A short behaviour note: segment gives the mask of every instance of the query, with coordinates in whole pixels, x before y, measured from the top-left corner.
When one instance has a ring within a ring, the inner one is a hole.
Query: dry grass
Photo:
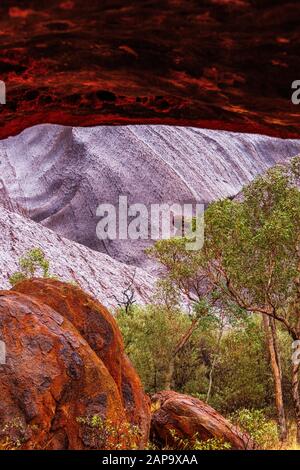
[[[270,450],[300,450],[300,446],[297,442],[296,435],[296,425],[294,421],[290,421],[288,424],[289,436],[287,441],[283,444],[280,443],[272,449]]]

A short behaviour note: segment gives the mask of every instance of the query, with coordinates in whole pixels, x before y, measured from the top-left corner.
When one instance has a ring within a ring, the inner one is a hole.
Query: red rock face
[[[176,438],[182,438],[191,442],[197,433],[198,439],[203,441],[214,438],[220,439],[230,444],[232,450],[254,449],[255,445],[248,435],[230,423],[222,416],[211,407],[198,399],[171,391],[163,391],[158,393],[151,398],[152,404],[154,411],[152,416],[151,429],[152,439],[163,447],[167,445],[170,446],[174,445],[174,440],[170,431],[175,431]]]
[[[291,83],[300,78],[299,48],[300,44],[300,5],[298,1],[270,0],[205,0],[201,2],[194,0],[148,0],[141,2],[107,1],[55,0],[48,2],[37,0],[2,0],[0,8],[0,79],[7,83],[7,104],[0,106],[0,139],[14,134],[31,125],[47,122],[80,126],[103,124],[150,123],[180,124],[260,133],[288,137],[299,137],[299,108],[291,103]]]
[[[23,447],[45,449],[80,449],[93,447],[93,443],[84,432],[77,418],[99,415],[108,419],[117,427],[126,421],[138,426],[142,432],[137,444],[143,447],[148,438],[149,424],[149,405],[142,389],[140,381],[124,353],[122,340],[115,322],[106,309],[78,289],[56,281],[35,280],[22,283],[13,291],[1,291],[0,296],[0,337],[5,342],[7,351],[7,363],[0,366],[0,390],[1,396],[0,411],[1,429],[7,424],[19,420],[25,430]]]
[[[71,322],[105,365],[117,386],[124,406],[128,421],[142,430],[143,436],[143,445],[147,442],[149,431],[149,404],[142,388],[141,382],[131,363],[125,354],[122,336],[114,319],[105,307],[77,287],[67,286],[59,281],[35,279],[17,284],[15,290],[37,298],[41,302],[49,306]]]

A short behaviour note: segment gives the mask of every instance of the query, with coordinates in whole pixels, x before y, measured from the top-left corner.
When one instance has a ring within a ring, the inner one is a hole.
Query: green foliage
[[[213,373],[210,402],[219,409],[229,411],[243,407],[274,409],[274,381],[270,371],[268,354],[263,339],[264,335],[258,325],[242,327],[240,331],[238,325],[246,322],[247,316],[259,314],[267,315],[277,320],[278,341],[283,362],[282,382],[286,404],[291,405],[290,379],[291,363],[291,338],[300,340],[300,157],[296,157],[287,165],[278,165],[260,176],[246,187],[238,200],[225,199],[211,204],[205,212],[205,238],[203,248],[199,251],[186,250],[186,240],[176,238],[158,241],[148,252],[165,267],[166,281],[175,291],[180,291],[190,302],[198,319],[205,318],[207,338],[201,340],[208,348],[204,351],[202,364],[206,367],[205,377],[210,366]],[[215,345],[209,334],[213,329],[221,331],[220,312],[226,317],[226,333],[217,349],[218,354],[210,353]],[[204,399],[203,390],[194,383],[189,392]]]
[[[263,410],[256,410],[242,409],[231,415],[231,421],[247,432],[253,440],[257,443],[260,448],[265,449],[271,449],[278,445],[278,434],[277,425],[275,421],[266,419]]]
[[[241,325],[237,326],[228,330],[222,339],[219,358],[216,366],[213,387],[213,392],[210,404],[219,410],[223,413],[230,413],[240,408],[248,407],[255,408],[269,408],[273,409],[274,396],[272,375],[267,356],[264,333],[259,316],[254,318]]]
[[[227,199],[211,204],[205,212],[205,240],[203,249],[199,251],[188,251],[185,247],[186,239],[161,240],[148,252],[166,267],[168,278],[175,288],[186,294],[193,303],[205,297],[212,305],[219,301],[231,313],[234,305],[245,311],[267,313],[283,323],[293,338],[300,336],[298,329],[300,305],[299,297],[300,235],[300,193],[297,186],[299,182],[299,157],[286,166],[277,166],[258,178],[244,189],[242,202]],[[205,282],[206,290],[200,289]]]
[[[82,426],[83,439],[90,448],[97,450],[133,450],[137,449],[137,444],[140,434],[139,427],[133,426],[126,422],[115,423],[108,419],[104,419],[98,415],[94,415],[90,417],[81,417],[77,418],[77,422]]]
[[[124,339],[125,349],[141,378],[145,388],[148,393],[153,393],[164,388],[166,377],[175,346],[191,323],[191,319],[189,317],[178,310],[170,310],[161,306],[155,305],[150,305],[144,308],[136,306],[131,309],[130,315],[123,310],[118,312],[116,318]]]
[[[215,438],[213,438],[205,441],[201,441],[197,440],[196,441],[194,445],[194,450],[206,450],[204,451],[210,450],[208,451],[215,450],[230,450],[231,448],[231,444],[227,442],[224,442],[224,440]]]
[[[247,407],[273,409],[273,393],[272,378],[265,347],[265,340],[259,317],[247,317],[242,321],[232,324],[225,332],[221,340],[220,353],[216,363],[210,404],[223,413],[230,413],[237,409]],[[192,320],[185,312],[171,310],[155,305],[150,305],[144,308],[136,306],[130,315],[126,315],[124,311],[120,311],[116,317],[123,335],[126,351],[140,376],[147,393],[154,393],[165,388],[165,382],[175,345],[188,328]],[[206,314],[200,321],[190,340],[183,349],[176,357],[173,376],[173,389],[179,392],[190,394],[205,401],[208,388],[210,368],[217,348],[218,325],[214,318]],[[284,377],[288,378],[290,365],[288,359],[290,345],[284,336],[283,349],[284,355],[287,359],[283,371]],[[288,397],[290,384],[287,380],[286,388]]]
[[[239,200],[221,200],[210,205],[205,212],[205,238],[203,248],[199,251],[188,251],[185,247],[186,239],[161,240],[148,252],[165,266],[166,277],[175,289],[186,295],[197,313],[197,303],[205,301],[210,307],[210,312],[215,308],[225,312],[230,324],[243,322],[248,314],[261,314],[271,316],[276,320],[280,337],[280,345],[284,347],[283,387],[286,392],[288,382],[286,370],[290,369],[290,349],[291,339],[287,340],[278,325],[294,339],[300,339],[300,193],[299,189],[300,177],[300,156],[285,166],[279,165],[271,169],[248,185],[244,190]],[[235,406],[258,406],[262,397],[271,396],[270,387],[271,379],[264,372],[264,364],[268,368],[262,353],[257,328],[249,342],[249,350],[253,351],[252,363],[245,355],[246,349],[236,333],[226,335],[227,347],[221,351],[215,370],[213,388],[213,403],[222,408],[225,394],[229,397],[226,408],[230,410]],[[235,370],[225,357],[229,350],[240,372],[240,378],[235,382]],[[223,374],[231,378],[224,388],[219,376]],[[263,399],[260,406],[270,406],[267,400]],[[247,379],[249,384],[254,384],[252,392],[247,384]],[[291,393],[285,393],[289,402]],[[236,345],[236,349],[230,346],[230,342]],[[236,389],[231,387],[230,383],[235,383]]]
[[[291,166],[284,167],[280,166],[273,168],[250,184],[244,191],[244,200],[240,202],[225,200],[211,205],[206,212],[206,238],[202,261],[202,267],[211,280],[215,282],[224,300],[228,299],[250,311],[268,312],[281,321],[292,335],[298,322],[298,284],[300,254],[299,249],[300,207],[300,193],[295,184],[295,176],[292,170],[294,161]]]
[[[35,277],[42,277],[46,278],[49,277],[49,269],[50,267],[49,262],[46,258],[44,252],[39,248],[33,248],[32,250],[28,251],[25,255],[21,257],[19,261],[19,265],[20,271],[16,272],[10,276],[9,281],[12,286],[13,286],[22,281],[28,279]]]
[[[27,279],[26,275],[24,273],[20,272],[16,272],[10,276],[9,279],[10,284],[13,286],[17,285],[18,283],[23,281]]]
[[[175,429],[170,430],[171,439],[173,443],[169,450],[181,450],[185,451],[190,450],[210,450],[208,451],[215,450],[231,450],[231,443],[226,442],[222,439],[212,438],[205,440],[200,440],[197,432],[192,439],[185,439],[177,435]]]

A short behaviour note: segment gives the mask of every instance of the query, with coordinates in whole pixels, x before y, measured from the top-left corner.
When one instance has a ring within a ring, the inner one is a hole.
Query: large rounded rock
[[[174,432],[175,434],[175,439],[182,439],[190,441],[192,443],[195,438],[205,441],[209,439],[216,438],[221,440],[225,443],[229,443],[234,450],[252,449],[256,446],[247,434],[241,431],[238,427],[234,426],[221,415],[211,407],[200,400],[187,395],[180,394],[172,391],[163,391],[156,394],[152,397],[152,405],[153,411],[151,429],[152,438],[159,446],[174,445]]]
[[[5,434],[8,429],[22,431],[22,444],[24,448],[76,449],[93,448],[94,444],[89,438],[77,418],[98,415],[108,420],[117,427],[126,421],[139,426],[141,432],[137,439],[137,446],[143,446],[148,437],[149,420],[149,407],[139,379],[124,353],[122,339],[114,320],[102,306],[76,288],[53,280],[46,281],[38,280],[21,283],[14,291],[0,291],[0,339],[5,343],[7,356],[5,364],[0,365],[0,428]]]
[[[66,284],[56,280],[34,279],[29,281],[25,281],[17,285],[15,289],[19,292],[25,293],[36,298],[41,302],[51,307],[72,323],[87,342],[91,348],[103,362],[117,385],[126,414],[128,422],[140,429],[142,434],[142,444],[146,444],[149,433],[150,414],[148,400],[144,393],[141,382],[131,363],[125,354],[122,336],[116,322],[108,310],[93,298],[85,293],[78,287]]]

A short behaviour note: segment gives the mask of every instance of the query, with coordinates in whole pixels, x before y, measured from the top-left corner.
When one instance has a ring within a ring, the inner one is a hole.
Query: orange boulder
[[[114,320],[105,308],[75,287],[52,280],[35,280],[22,282],[13,291],[0,291],[0,340],[4,342],[6,347],[6,363],[0,365],[0,438],[6,435],[8,430],[12,431],[21,442],[23,448],[50,449],[86,449],[96,447],[89,433],[85,433],[83,427],[78,418],[99,415],[117,427],[126,422],[139,426],[140,434],[136,439],[138,446],[143,447],[148,438],[150,415],[148,401],[143,391],[139,378],[125,355],[121,335]]]
[[[138,427],[142,432],[141,445],[146,444],[149,436],[150,416],[150,406],[148,398],[145,396],[140,379],[124,351],[123,340],[116,321],[106,308],[92,297],[75,286],[51,279],[34,279],[17,284],[15,288],[18,292],[22,292],[36,298],[45,304],[51,307],[72,323],[91,348],[103,362],[117,385],[125,410],[128,422]]]
[[[177,446],[174,439],[180,439],[187,440],[192,443],[196,438],[201,441],[205,441],[214,438],[219,439],[225,443],[229,443],[232,450],[255,449],[255,444],[248,435],[232,424],[210,406],[198,399],[171,391],[163,391],[154,395],[151,400],[153,411],[151,426],[152,440],[162,447],[167,446]]]

